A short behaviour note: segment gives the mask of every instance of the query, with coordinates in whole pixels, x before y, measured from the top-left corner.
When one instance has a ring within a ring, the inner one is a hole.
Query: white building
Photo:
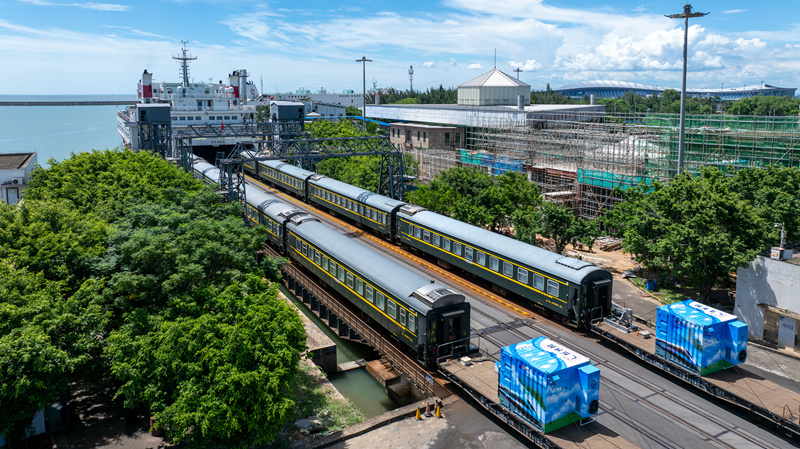
[[[504,105],[523,106],[530,105],[530,98],[531,86],[500,71],[496,68],[458,86],[458,104],[464,106],[495,106]],[[521,97],[522,103],[518,103]]]
[[[29,181],[31,172],[37,164],[37,155],[34,151],[33,153],[16,153],[0,154],[0,197],[8,204],[16,204],[20,199],[22,193]]]
[[[750,338],[762,341],[799,352],[798,339],[798,332],[800,321],[800,254],[796,253],[792,257],[785,260],[778,260],[759,255],[747,268],[738,268],[737,273],[736,298],[734,311],[739,320],[748,324]]]

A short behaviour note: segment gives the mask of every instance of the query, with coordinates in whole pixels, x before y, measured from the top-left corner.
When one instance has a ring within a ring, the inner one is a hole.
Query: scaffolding
[[[661,114],[599,115],[595,113],[555,112],[551,115],[541,114],[521,125],[517,120],[499,124],[495,119],[485,125],[466,128],[465,148],[431,149],[406,148],[420,163],[420,179],[427,181],[443,170],[456,166],[474,166],[495,175],[510,171],[522,172],[540,188],[545,199],[563,203],[573,208],[578,216],[594,218],[609,210],[622,199],[622,192],[635,185],[669,181],[676,175],[679,133],[679,116],[675,114]],[[714,114],[686,116],[684,171],[693,175],[705,167],[716,167],[725,172],[732,172],[739,168],[778,165],[786,167],[800,167],[800,117],[735,116]]]

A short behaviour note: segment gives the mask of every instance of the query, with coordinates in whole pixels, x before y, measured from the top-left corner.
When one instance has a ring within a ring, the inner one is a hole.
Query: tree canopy
[[[747,265],[765,245],[770,229],[753,205],[738,195],[732,187],[733,180],[716,169],[705,168],[696,177],[684,172],[667,184],[654,183],[651,187],[641,186],[630,189],[625,193],[625,200],[614,208],[609,217],[609,223],[624,238],[623,248],[637,257],[646,267],[675,275],[700,291],[703,297],[707,297],[712,287],[724,279],[738,267]]]
[[[287,421],[294,401],[290,387],[306,338],[297,313],[277,297],[277,289],[262,280],[275,263],[258,263],[254,253],[263,247],[265,229],[245,227],[239,206],[221,203],[215,192],[163,160],[147,154],[124,151],[93,152],[75,155],[62,162],[50,161],[51,169],[35,171],[21,205],[0,207],[0,331],[0,433],[19,439],[35,412],[52,401],[71,381],[106,378],[115,379],[121,384],[117,394],[127,405],[148,411],[171,439],[199,447],[243,447],[268,444]]]

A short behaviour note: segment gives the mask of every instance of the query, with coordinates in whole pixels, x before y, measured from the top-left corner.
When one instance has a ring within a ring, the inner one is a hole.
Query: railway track
[[[474,332],[480,339],[485,340],[498,350],[509,343],[496,336],[502,332],[508,333],[517,341],[531,338],[520,329],[526,327],[590,358],[595,366],[601,368],[601,385],[610,393],[611,397],[606,396],[601,403],[601,412],[610,415],[622,424],[627,425],[647,441],[649,447],[675,448],[680,447],[696,447],[694,442],[687,446],[687,442],[675,437],[688,431],[698,439],[707,443],[709,447],[738,448],[744,444],[749,448],[773,448],[772,444],[765,444],[744,430],[721,418],[717,417],[690,401],[670,393],[665,389],[651,385],[608,360],[598,353],[582,347],[577,347],[562,337],[537,324],[534,320],[520,320],[510,323],[499,323],[488,331],[478,330]],[[682,432],[666,432],[653,426],[654,418],[667,421],[674,424]],[[627,411],[620,400],[623,396],[628,402],[637,404],[641,410],[634,412]],[[489,320],[494,318],[473,307],[472,315],[480,315]],[[714,432],[709,429],[719,430]]]
[[[701,441],[709,447],[751,447],[760,448],[777,447],[773,444],[765,444],[758,438],[752,437],[746,430],[721,419],[708,419],[708,412],[663,389],[654,389],[640,379],[617,367],[603,357],[582,348],[577,351],[589,357],[603,370],[602,381],[608,392],[631,403],[639,404],[640,409],[649,411],[651,419],[667,420],[690,429],[695,442]],[[539,317],[550,324],[549,319],[497,295],[493,292],[448,271],[431,262],[412,254],[376,236],[334,216],[311,206],[293,197],[248,177],[249,182],[260,185],[264,189],[282,197],[303,209],[346,230],[354,237],[382,251],[392,253],[395,259],[417,269],[433,273],[466,292],[473,298],[493,306],[500,305],[506,312],[525,318],[512,320],[511,325],[473,308],[473,321],[480,315],[515,335],[514,341],[495,341],[497,348],[532,338],[514,329],[521,327],[527,327],[571,347],[576,347],[533,321]],[[693,443],[683,444],[673,435],[674,429],[669,434],[650,425],[646,420],[637,418],[635,413],[629,413],[620,405],[609,403],[603,412],[620,425],[629,427],[642,439],[646,447],[696,447]],[[696,420],[716,430],[716,434],[670,410],[677,407],[703,419]],[[495,339],[490,334],[480,333],[482,329],[474,332],[489,342]],[[610,380],[613,376],[620,380]],[[680,387],[676,391],[685,391]]]

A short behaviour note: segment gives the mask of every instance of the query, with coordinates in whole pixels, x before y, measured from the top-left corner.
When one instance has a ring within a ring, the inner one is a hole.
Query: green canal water
[[[396,404],[388,397],[380,383],[366,371],[366,367],[328,375],[328,378],[341,394],[362,411],[367,418],[371,418],[397,408]],[[281,291],[334,342],[337,348],[337,363],[342,363],[359,359],[372,360],[378,356],[370,347],[341,338],[334,332],[313,312],[303,303],[295,297],[293,293],[281,285]]]

